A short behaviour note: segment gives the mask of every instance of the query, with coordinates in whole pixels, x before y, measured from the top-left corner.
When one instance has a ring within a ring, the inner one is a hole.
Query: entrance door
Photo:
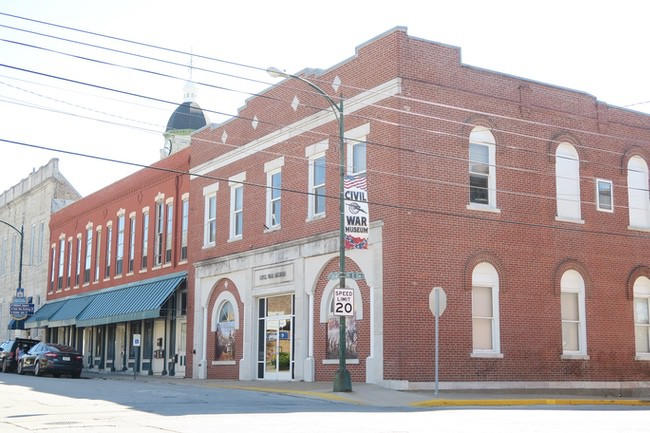
[[[259,361],[258,378],[268,380],[291,380],[293,376],[293,295],[286,295],[259,299],[259,319],[260,331],[258,345],[260,353]]]
[[[177,339],[176,344],[177,352],[176,354],[175,375],[180,376],[184,376],[186,367],[186,334],[187,326],[185,317],[177,320]]]
[[[264,378],[271,380],[291,380],[292,348],[292,337],[291,320],[290,316],[279,319],[274,318],[266,320],[266,332],[265,330],[266,344],[265,369]]]

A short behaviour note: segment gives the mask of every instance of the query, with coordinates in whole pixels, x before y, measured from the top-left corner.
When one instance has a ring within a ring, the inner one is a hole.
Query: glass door
[[[291,380],[293,376],[293,295],[282,296],[260,299],[259,304],[259,337],[258,378],[268,380]]]

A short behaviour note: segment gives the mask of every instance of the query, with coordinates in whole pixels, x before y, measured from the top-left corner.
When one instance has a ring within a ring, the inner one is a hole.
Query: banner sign
[[[31,301],[31,296],[29,300],[25,295],[25,292],[23,288],[17,288],[16,295],[13,299],[13,301],[10,305],[10,314],[14,319],[18,321],[27,319],[30,315],[34,314],[34,305]]]
[[[345,249],[368,249],[369,220],[366,177],[365,175],[357,176],[345,176],[344,181],[344,186],[345,212],[344,210],[345,224],[344,228],[345,236]]]

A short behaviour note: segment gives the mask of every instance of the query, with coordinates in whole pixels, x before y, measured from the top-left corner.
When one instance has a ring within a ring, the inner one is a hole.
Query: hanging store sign
[[[29,299],[25,297],[25,293],[23,288],[18,288],[16,291],[16,295],[13,299],[13,301],[10,305],[10,314],[14,320],[26,320],[29,316],[34,314],[34,304],[30,302],[31,298]]]
[[[358,176],[345,176],[344,181],[344,197],[345,201],[344,206],[345,209],[344,214],[345,222],[344,229],[346,249],[368,249],[369,220],[367,190],[366,175],[360,175]]]

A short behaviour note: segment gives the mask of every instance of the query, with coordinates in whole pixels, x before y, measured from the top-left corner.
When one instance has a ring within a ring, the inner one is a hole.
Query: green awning
[[[65,300],[60,300],[47,303],[35,311],[34,315],[25,321],[24,327],[27,329],[42,327],[47,326],[50,317],[63,307],[67,301]]]
[[[51,328],[56,327],[75,325],[77,316],[94,300],[97,295],[95,294],[88,294],[90,295],[81,296],[67,299],[62,307],[57,310],[54,314],[50,316],[47,326]]]
[[[93,299],[76,318],[75,323],[77,327],[83,327],[156,318],[161,316],[161,307],[186,278],[186,273],[181,273],[159,278],[147,280],[96,293]]]

